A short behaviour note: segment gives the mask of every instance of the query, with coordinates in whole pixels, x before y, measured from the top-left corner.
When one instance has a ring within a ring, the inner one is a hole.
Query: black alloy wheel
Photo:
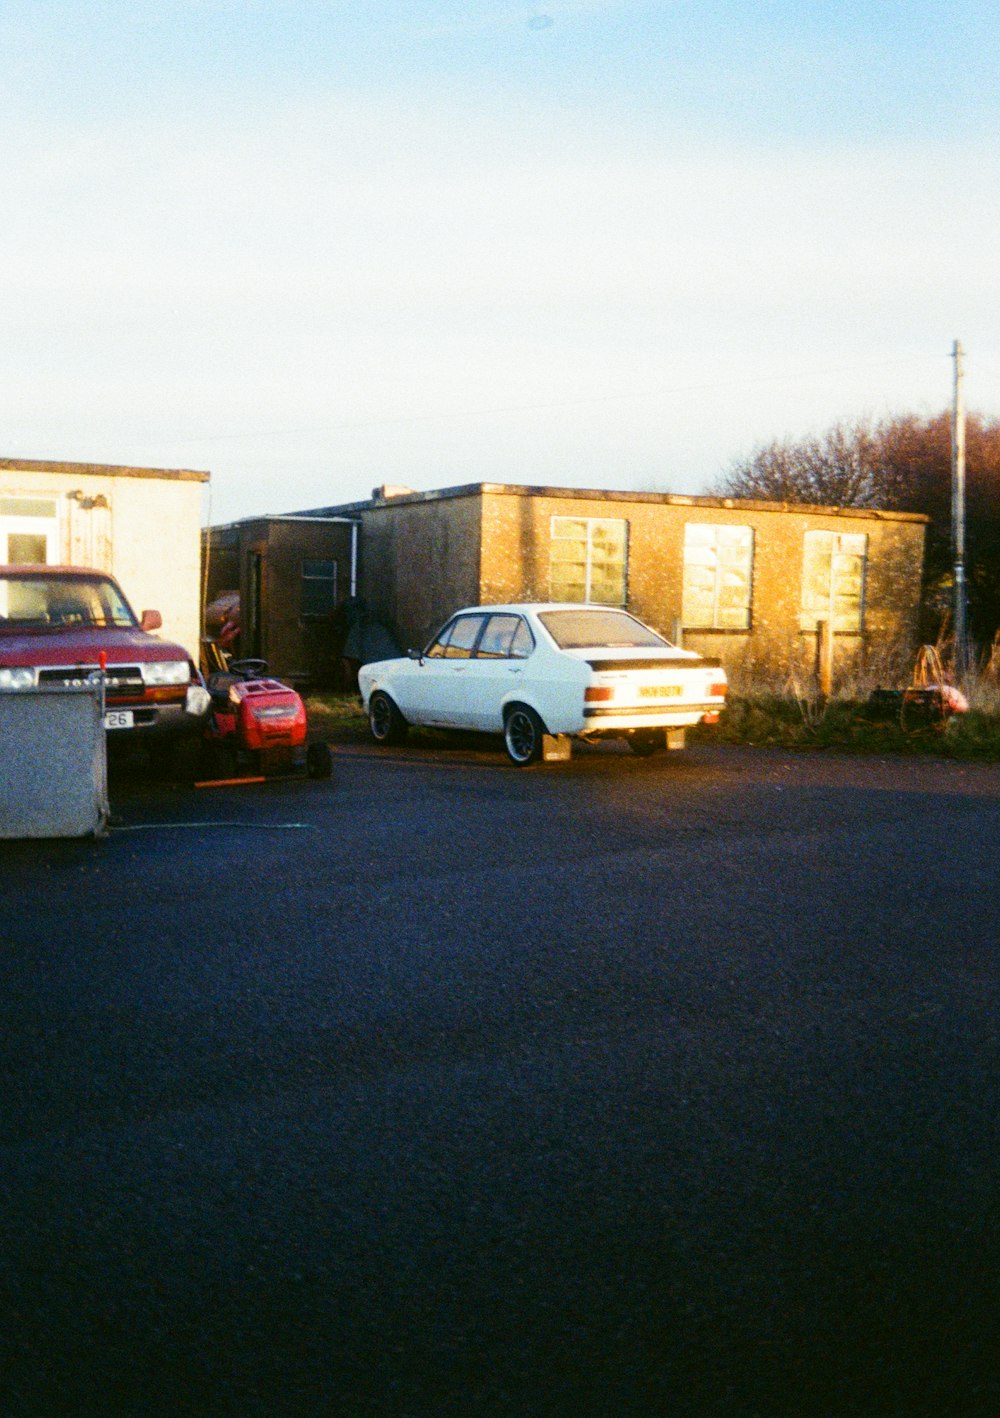
[[[369,700],[368,716],[370,732],[374,740],[381,745],[392,745],[400,743],[405,739],[408,727],[404,718],[391,698],[382,691],[374,691]]]
[[[525,705],[513,705],[507,710],[504,720],[504,739],[506,751],[512,763],[517,766],[529,766],[541,758],[543,749],[544,725],[535,711]]]

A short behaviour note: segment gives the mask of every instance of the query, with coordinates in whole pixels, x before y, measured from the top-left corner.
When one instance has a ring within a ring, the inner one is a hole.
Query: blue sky
[[[0,137],[1,411],[4,455],[210,468],[213,521],[355,499],[383,481],[428,488],[475,480],[697,492],[755,444],[825,428],[836,419],[941,410],[950,401],[952,339],[967,347],[967,402],[989,416],[1000,416],[1000,151],[1000,63],[992,7],[977,3],[627,3],[610,0],[422,4],[316,0],[187,0],[0,3],[5,76]]]

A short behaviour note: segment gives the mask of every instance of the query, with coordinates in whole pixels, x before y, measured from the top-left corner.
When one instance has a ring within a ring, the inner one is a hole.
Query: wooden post
[[[833,626],[832,617],[823,617],[817,621],[817,676],[819,696],[825,700],[830,698],[832,694],[833,664]]]

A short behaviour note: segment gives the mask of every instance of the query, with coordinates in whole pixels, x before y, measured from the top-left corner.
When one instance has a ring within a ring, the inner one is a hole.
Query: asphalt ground
[[[708,748],[641,761],[610,746],[521,772],[491,749],[337,750],[334,779],[191,791],[120,778],[112,783],[114,827],[107,841],[1,843],[0,1414],[108,1418],[114,1415],[390,1415],[394,1418],[637,1415],[659,1418],[995,1415],[1000,1409],[998,993],[1000,771],[991,767]]]

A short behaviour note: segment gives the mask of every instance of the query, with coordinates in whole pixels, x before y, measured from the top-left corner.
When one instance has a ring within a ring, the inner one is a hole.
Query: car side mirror
[[[422,662],[423,658],[423,654],[422,650],[411,648],[407,651],[408,658]]]
[[[153,609],[147,609],[142,611],[140,623],[142,630],[148,632],[156,631],[162,627],[163,622],[161,613],[157,610]]]

